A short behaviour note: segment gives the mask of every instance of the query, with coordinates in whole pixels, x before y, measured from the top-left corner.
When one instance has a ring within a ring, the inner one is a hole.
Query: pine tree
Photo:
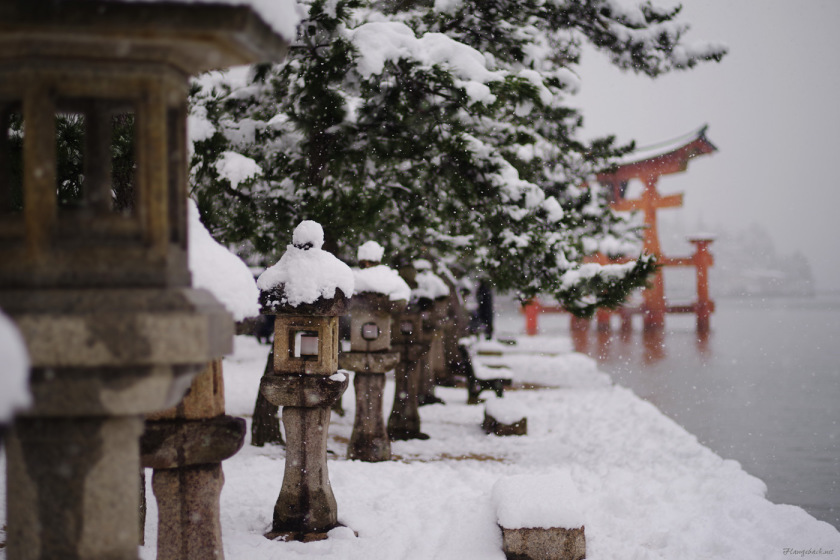
[[[611,136],[586,143],[577,138],[582,116],[565,103],[578,86],[574,69],[584,41],[592,43],[620,67],[653,76],[723,57],[725,49],[711,45],[689,48],[680,43],[687,26],[675,22],[680,9],[662,10],[649,2],[626,4],[613,0],[439,0],[433,4],[413,1],[309,0],[301,4],[307,14],[287,60],[279,65],[259,65],[243,71],[209,75],[195,82],[191,113],[193,194],[213,235],[264,265],[275,261],[301,218],[323,223],[331,250],[350,260],[360,242],[373,238],[386,247],[388,255],[426,255],[462,265],[490,278],[498,290],[517,290],[522,298],[549,292],[576,314],[587,315],[600,305],[617,306],[630,290],[643,284],[656,265],[647,254],[626,265],[579,265],[586,254],[596,251],[601,240],[632,242],[639,234],[627,221],[611,212],[604,194],[595,186],[582,188],[586,178],[633,148],[616,145]]]

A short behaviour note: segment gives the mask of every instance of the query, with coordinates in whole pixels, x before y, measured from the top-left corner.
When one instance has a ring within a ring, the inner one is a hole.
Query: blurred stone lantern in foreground
[[[327,469],[327,444],[331,407],[348,387],[348,377],[338,371],[338,317],[346,312],[346,295],[354,293],[354,277],[349,267],[322,249],[324,235],[320,224],[305,220],[294,231],[293,242],[279,262],[264,272],[258,280],[262,313],[276,315],[274,341],[274,367],[272,373],[262,377],[260,391],[271,404],[283,407],[282,417],[286,438],[286,460],[282,487],[274,509],[272,529],[266,537],[305,540],[325,538],[327,532],[338,525],[336,501],[330,486]]]
[[[17,322],[30,350],[33,407],[17,417],[8,439],[8,507],[7,554],[9,558],[137,559],[139,444],[144,414],[176,404],[196,372],[231,349],[233,323],[230,316],[207,291],[190,289],[186,243],[187,155],[186,128],[188,76],[206,70],[282,57],[289,45],[247,6],[172,3],[88,1],[64,2],[2,2],[0,10],[0,306]]]
[[[157,560],[220,560],[224,558],[220,518],[220,495],[224,481],[221,462],[236,453],[243,444],[246,428],[246,420],[226,415],[222,359],[216,359],[203,371],[196,376],[183,399],[173,408],[148,415],[144,432],[141,438],[141,461],[143,466],[154,469],[152,486],[158,506]],[[239,322],[259,314],[259,293],[252,274],[244,262],[214,240],[201,222],[196,204],[190,199],[188,209],[189,263],[194,285],[209,290]]]
[[[340,355],[341,368],[354,371],[354,386],[356,398],[356,413],[352,435],[348,447],[348,458],[371,462],[390,460],[390,443],[383,416],[383,394],[385,382],[385,374],[396,366],[399,360],[399,354],[391,351],[391,314],[403,310],[412,291],[397,272],[380,263],[383,255],[383,249],[377,242],[369,241],[359,248],[358,257],[360,269],[355,270],[355,291],[349,306],[351,317],[351,350]]]

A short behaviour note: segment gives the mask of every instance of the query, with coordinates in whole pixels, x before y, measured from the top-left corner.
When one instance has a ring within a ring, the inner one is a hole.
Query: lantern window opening
[[[361,335],[364,340],[369,341],[373,341],[379,338],[381,331],[378,325],[374,322],[367,322],[361,326]]]
[[[57,201],[60,212],[80,212],[97,216],[112,215],[131,217],[134,213],[136,202],[136,160],[135,156],[136,136],[136,112],[131,101],[102,100],[83,98],[65,98],[57,100],[56,109],[56,161]]]
[[[414,324],[410,321],[402,321],[400,325],[400,332],[404,335],[409,335],[413,334],[414,328]]]
[[[23,150],[24,128],[22,105],[20,101],[6,101],[0,100],[0,155],[0,215],[7,216],[22,215],[24,202],[23,189]]]
[[[319,335],[318,331],[308,330],[294,330],[290,332],[290,342],[289,346],[290,354],[290,358],[301,359],[305,360],[317,358],[319,354]]]
[[[185,166],[188,156],[186,152],[187,136],[186,126],[187,116],[187,105],[181,105],[177,107],[171,107],[167,109],[167,121],[166,125],[167,137],[168,158],[167,173],[168,209],[172,226],[170,232],[170,242],[186,250],[187,246],[187,238],[186,223],[178,217],[186,213],[186,181],[187,171]]]

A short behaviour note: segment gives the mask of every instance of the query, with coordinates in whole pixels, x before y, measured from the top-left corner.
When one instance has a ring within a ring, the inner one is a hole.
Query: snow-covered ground
[[[431,440],[392,443],[395,461],[373,464],[345,460],[346,443],[351,433],[354,408],[352,385],[344,397],[345,417],[332,416],[329,471],[341,521],[348,529],[335,529],[328,540],[309,544],[272,542],[261,536],[268,530],[283,476],[284,452],[281,447],[256,448],[249,445],[224,464],[226,483],[221,500],[226,559],[233,560],[316,558],[350,560],[446,559],[469,560],[504,559],[491,491],[498,480],[515,475],[556,475],[559,480],[572,480],[581,501],[575,508],[585,521],[588,560],[642,559],[779,558],[801,551],[832,551],[840,556],[840,533],[829,524],[816,520],[800,508],[766,501],[764,483],[744,472],[736,462],[721,459],[651,405],[624,388],[615,385],[585,356],[571,353],[567,339],[542,337],[523,341],[528,347],[502,357],[482,358],[483,363],[505,362],[515,383],[552,384],[555,388],[507,391],[503,400],[528,412],[528,436],[487,436],[481,429],[484,406],[467,406],[465,389],[436,389],[447,404],[421,407],[422,427]],[[224,361],[228,414],[250,416],[268,349],[251,338],[237,337],[234,354]],[[150,544],[142,549],[143,559],[154,559],[155,503],[150,499],[147,533]],[[389,380],[385,402],[390,410],[394,383]]]
[[[487,366],[506,365],[515,383],[554,387],[505,392],[505,407],[527,412],[528,436],[487,436],[480,428],[485,405],[467,406],[465,389],[437,388],[437,393],[447,404],[421,407],[422,429],[432,437],[427,441],[393,442],[394,461],[372,464],[345,460],[346,444],[351,432],[354,407],[352,385],[343,398],[346,417],[332,416],[329,470],[343,528],[335,529],[326,541],[307,543],[269,541],[262,536],[270,527],[273,507],[281,486],[285,455],[282,446],[253,447],[249,445],[223,464],[226,478],[221,507],[226,559],[235,560],[316,558],[350,560],[504,559],[492,491],[498,481],[522,474],[543,481],[556,477],[560,489],[547,489],[544,495],[557,501],[564,491],[577,496],[575,504],[561,504],[585,522],[588,560],[641,559],[779,558],[789,556],[840,554],[840,532],[795,506],[777,505],[765,500],[765,484],[742,470],[737,462],[722,459],[653,407],[626,389],[615,385],[587,357],[571,353],[566,339],[542,337],[525,341],[529,346],[501,357],[480,358],[490,372],[504,371]],[[224,364],[228,414],[250,416],[269,347],[241,335]],[[141,559],[155,559],[157,510],[152,497],[147,518],[147,546],[140,548]],[[389,378],[385,403],[391,408],[393,384]],[[530,511],[518,504],[513,511]]]

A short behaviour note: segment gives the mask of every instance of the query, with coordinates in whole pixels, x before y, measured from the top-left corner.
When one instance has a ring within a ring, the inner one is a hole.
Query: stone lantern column
[[[430,345],[429,333],[424,333],[423,326],[424,315],[428,314],[433,304],[431,300],[424,298],[412,300],[403,311],[393,316],[392,345],[400,354],[400,359],[395,370],[395,390],[394,401],[387,428],[389,436],[392,440],[426,439],[430,437],[421,431],[420,426],[419,404],[420,376]]]
[[[354,283],[351,269],[323,249],[323,231],[317,223],[305,220],[295,231],[293,242],[278,263],[264,272],[258,280],[262,313],[275,315],[274,367],[272,372],[261,379],[260,391],[271,404],[283,407],[282,416],[286,439],[286,459],[282,487],[274,509],[272,529],[266,537],[309,541],[326,538],[326,533],[338,525],[336,501],[330,485],[327,467],[327,443],[331,409],[346,389],[350,379],[338,370],[338,317],[346,312],[346,294],[353,294]]]
[[[391,371],[399,363],[399,354],[391,351],[392,325],[391,314],[403,310],[412,291],[397,272],[380,263],[384,250],[375,242],[370,241],[360,246],[358,255],[360,269],[355,271],[355,293],[350,301],[351,331],[351,350],[340,355],[339,362],[342,368],[354,371],[354,385],[356,400],[356,412],[353,429],[346,457],[369,462],[387,461],[391,456],[390,443],[383,416],[383,396],[386,372]]]
[[[221,462],[236,453],[243,444],[246,428],[245,420],[225,415],[224,394],[221,360],[214,360],[204,371],[195,377],[188,393],[175,408],[148,416],[141,442],[141,462],[143,467],[154,469],[152,486],[158,504],[159,518],[157,560],[224,559],[221,531],[219,501],[224,479]]]
[[[0,306],[15,320],[27,343],[31,359],[30,385],[34,406],[17,416],[7,442],[7,558],[137,559],[139,439],[145,415],[177,404],[196,372],[231,350],[233,319],[207,291],[190,288],[186,237],[187,161],[186,128],[188,76],[206,70],[282,56],[288,45],[247,7],[144,2],[3,2],[0,6],[0,292]],[[57,156],[57,124],[78,127],[84,140],[68,148],[79,157],[80,172],[64,177]],[[134,157],[124,172],[111,165],[116,143],[124,132]]]
[[[418,403],[420,406],[432,404],[443,403],[442,399],[438,398],[434,392],[436,384],[435,377],[436,366],[441,368],[444,362],[443,349],[443,328],[449,313],[449,300],[450,291],[449,287],[442,278],[433,272],[431,263],[424,259],[418,259],[414,263],[418,271],[415,278],[417,285],[413,292],[416,297],[430,301],[425,305],[429,308],[423,312],[421,338],[428,347],[422,358],[419,373]]]

